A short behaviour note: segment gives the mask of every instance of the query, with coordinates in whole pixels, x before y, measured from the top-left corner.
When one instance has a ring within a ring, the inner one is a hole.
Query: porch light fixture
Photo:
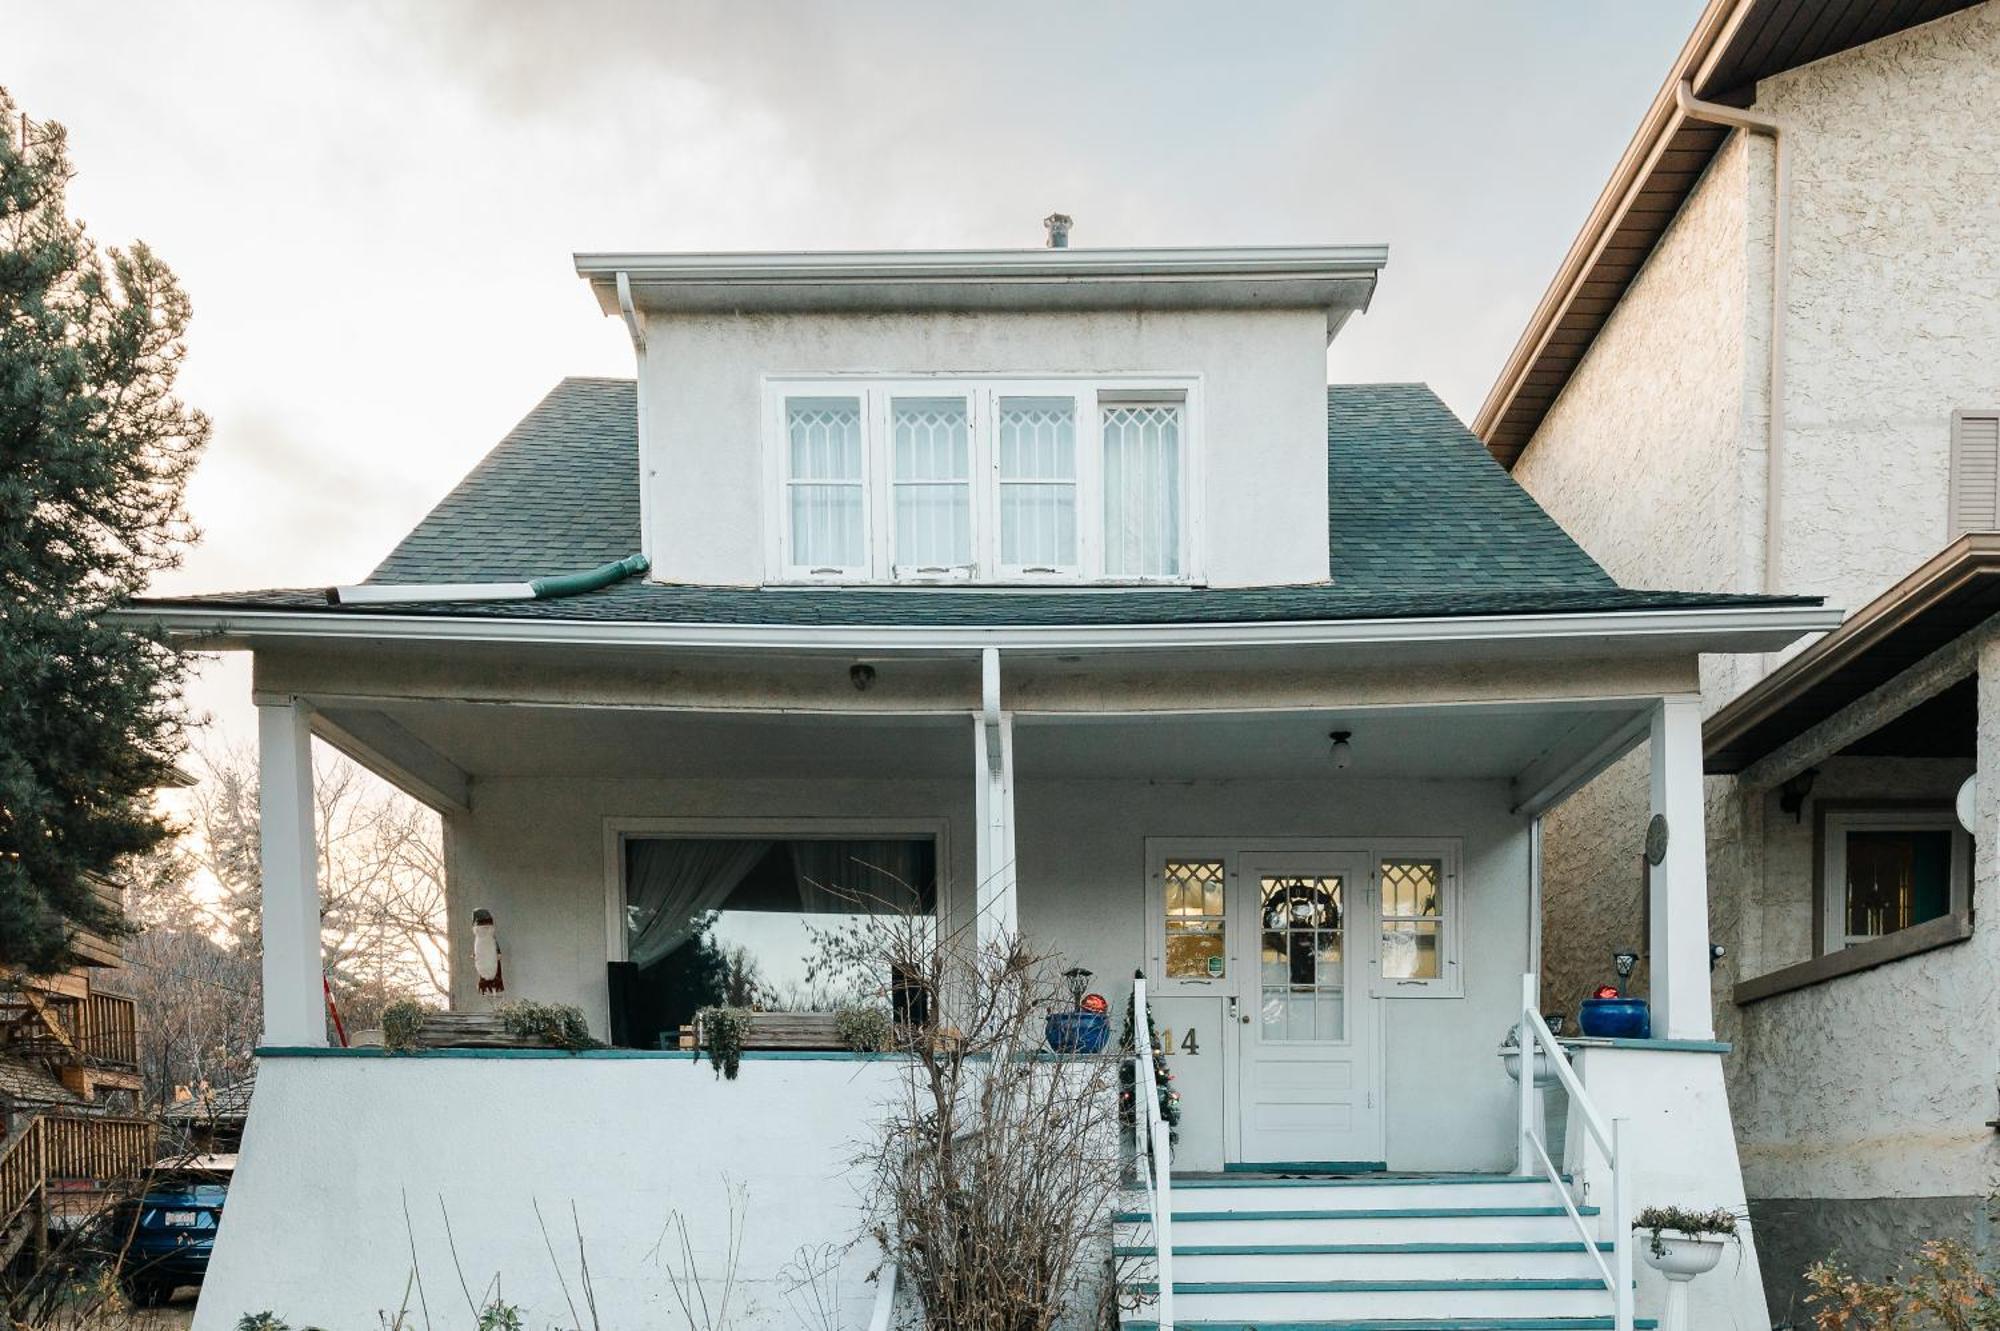
[[[866,663],[856,663],[850,667],[849,676],[856,691],[867,691],[875,681],[877,672],[873,666]]]
[[[1329,733],[1332,742],[1331,753],[1332,765],[1338,770],[1343,770],[1349,767],[1352,759],[1351,731],[1339,730]]]
[[[1781,811],[1792,814],[1795,823],[1802,822],[1803,805],[1814,787],[1818,773],[1817,768],[1808,768],[1785,781],[1780,787],[1779,800]]]
[[[1629,979],[1635,969],[1639,959],[1639,954],[1631,950],[1622,950],[1614,954],[1614,964],[1617,974],[1621,980]]]

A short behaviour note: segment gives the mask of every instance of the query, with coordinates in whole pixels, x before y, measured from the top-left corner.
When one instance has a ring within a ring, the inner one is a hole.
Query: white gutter
[[[1028,650],[1052,651],[1505,642],[1573,643],[1694,638],[1710,643],[1695,650],[1730,651],[1776,650],[1807,634],[1827,632],[1841,624],[1841,611],[1818,607],[1788,606],[1561,614],[1171,625],[927,626],[740,625],[313,612],[256,609],[140,606],[112,612],[112,620],[160,627],[173,636],[213,642],[220,638],[416,641],[534,645],[789,650],[838,652]]]
[[[1384,245],[1140,248],[1049,248],[951,251],[637,252],[575,254],[575,270],[581,277],[641,283],[799,281],[838,282],[1047,278],[1063,280],[1145,277],[1168,278],[1287,276],[1343,277],[1371,274],[1386,264],[1388,252]]]
[[[1676,86],[1676,106],[1688,118],[1770,137],[1774,146],[1773,236],[1770,325],[1768,336],[1768,388],[1763,588],[1775,593],[1781,576],[1783,462],[1784,458],[1785,337],[1789,270],[1789,149],[1780,124],[1773,116],[1695,98],[1691,79],[1682,79]]]

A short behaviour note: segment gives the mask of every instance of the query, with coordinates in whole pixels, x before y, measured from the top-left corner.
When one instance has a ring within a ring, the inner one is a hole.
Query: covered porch
[[[1183,1107],[1176,1166],[1191,1171],[1318,1169],[1483,1176],[1538,1172],[1523,1134],[1522,1100],[1495,1050],[1523,1013],[1522,975],[1538,972],[1538,817],[1635,746],[1652,754],[1653,806],[1672,830],[1650,881],[1654,1031],[1662,1045],[1595,1056],[1592,1094],[1647,1122],[1631,1139],[1663,1200],[1740,1202],[1710,1018],[1696,655],[1706,630],[1551,637],[1539,626],[1491,640],[1405,628],[1376,640],[1129,646],[1103,641],[766,647],[263,641],[256,646],[264,824],[266,1047],[232,1209],[248,1238],[221,1243],[198,1326],[226,1326],[244,1310],[230,1302],[283,1268],[300,1317],[366,1317],[394,1291],[335,1292],[311,1274],[313,1252],[364,1249],[375,1270],[462,1260],[550,1307],[559,1296],[535,1210],[575,1203],[601,1298],[629,1321],[667,1312],[656,1239],[668,1214],[699,1217],[695,1257],[711,1267],[728,1259],[731,1215],[747,1216],[736,1272],[760,1323],[784,1321],[805,1249],[832,1244],[825,1280],[849,1325],[865,1323],[873,1297],[855,1150],[899,1075],[893,1059],[836,1051],[748,1054],[740,1081],[723,1082],[620,1012],[617,986],[646,927],[633,856],[645,844],[760,842],[754,883],[707,906],[763,926],[770,972],[815,914],[797,888],[787,899],[775,848],[818,843],[923,845],[936,878],[911,896],[946,925],[985,940],[1017,933],[1036,951],[1088,969],[1116,1018],[1142,970]],[[509,998],[577,1004],[614,1048],[588,1053],[451,1050],[407,1056],[330,1049],[320,989],[310,751],[317,736],[440,811],[447,841],[454,1008],[488,1009],[467,965],[475,909],[495,917]],[[395,1225],[400,1195],[436,1201]]]

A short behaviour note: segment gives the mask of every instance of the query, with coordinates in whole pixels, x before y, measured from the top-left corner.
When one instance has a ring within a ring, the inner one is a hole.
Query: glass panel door
[[[1267,1041],[1340,1041],[1345,1040],[1344,883],[1341,875],[1308,876],[1263,874],[1259,876],[1261,947],[1260,1037]]]

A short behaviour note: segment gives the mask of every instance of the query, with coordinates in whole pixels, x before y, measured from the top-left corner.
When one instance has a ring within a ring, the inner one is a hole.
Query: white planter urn
[[[1557,1077],[1548,1062],[1549,1056],[1546,1050],[1537,1047],[1533,1058],[1534,1084],[1538,1089],[1544,1089],[1556,1083]],[[1518,1083],[1520,1078],[1521,1054],[1518,1047],[1502,1046],[1501,1055],[1506,1072],[1510,1079]]]
[[[1728,1239],[1722,1235],[1705,1234],[1693,1235],[1671,1230],[1640,1231],[1635,1234],[1640,1253],[1648,1265],[1661,1272],[1668,1280],[1667,1297],[1661,1331],[1688,1331],[1687,1285],[1696,1277],[1713,1269],[1719,1262]]]

